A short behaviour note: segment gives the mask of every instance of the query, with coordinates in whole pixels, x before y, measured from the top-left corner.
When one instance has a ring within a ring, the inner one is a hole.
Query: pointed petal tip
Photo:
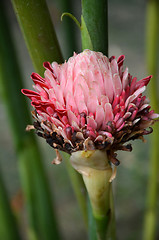
[[[25,93],[24,93],[26,89],[21,89],[21,93],[25,95]]]
[[[120,69],[121,65],[122,66],[125,59],[125,55],[123,55],[119,56],[119,58],[117,59],[117,63]]]
[[[48,68],[51,67],[52,69],[50,62],[47,61],[43,63],[44,68]]]
[[[30,98],[30,100],[33,96],[34,97],[39,99],[40,98],[40,94],[37,93],[37,92],[27,89],[21,89],[22,94],[23,94]]]

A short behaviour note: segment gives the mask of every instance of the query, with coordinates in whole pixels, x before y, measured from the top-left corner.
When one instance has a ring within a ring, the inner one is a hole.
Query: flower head
[[[154,122],[155,118],[159,117],[153,110],[150,110],[149,100],[143,94],[151,78],[151,76],[145,78],[138,81],[136,77],[133,78],[129,73],[127,68],[123,69],[124,55],[120,56],[116,61],[115,57],[108,58],[101,53],[88,50],[84,50],[81,54],[76,54],[63,64],[45,62],[44,66],[46,70],[43,78],[36,73],[32,73],[31,78],[33,79],[35,91],[23,89],[22,93],[31,99],[31,103],[35,110],[31,113],[35,119],[34,126],[38,135],[44,138],[53,148],[61,150],[71,154],[79,150],[102,150],[107,152],[110,161],[117,166],[119,162],[116,158],[116,150],[122,150],[131,151],[131,144],[125,145],[127,141],[141,138],[145,135],[151,133],[152,129],[147,130]]]

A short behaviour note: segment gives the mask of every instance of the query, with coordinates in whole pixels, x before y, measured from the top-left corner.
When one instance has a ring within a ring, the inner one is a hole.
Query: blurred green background
[[[117,235],[119,240],[132,240],[141,239],[147,184],[149,173],[149,156],[150,136],[146,137],[147,143],[143,143],[140,141],[133,143],[133,152],[129,153],[118,153],[121,163],[118,169],[116,178],[113,183],[114,187],[114,193],[116,213],[117,229]],[[123,53],[126,56],[125,65],[129,67],[129,72],[139,79],[146,77],[147,75],[145,59],[145,23],[146,5],[147,1],[143,0],[125,1],[127,0],[108,1],[109,7],[109,56],[113,55],[118,56]],[[52,165],[51,162],[54,157],[54,150],[49,147],[44,140],[38,139],[42,153],[47,174],[54,194],[56,210],[62,235],[64,240],[76,239],[77,240],[86,239],[86,232],[82,217],[73,192],[65,166],[64,162],[60,165]],[[17,161],[15,152],[13,147],[13,143],[9,124],[4,103],[0,97],[0,167],[2,171],[13,207],[21,220],[22,232],[25,227],[25,213],[23,205],[23,199],[21,193],[19,177],[17,169]],[[30,76],[34,70],[27,50],[15,16],[10,1],[6,1],[6,6],[8,10],[8,17],[9,19],[22,73],[25,80],[25,87],[32,89],[32,83]],[[60,45],[66,58],[73,54],[68,52],[65,39],[63,32],[65,17],[61,23],[60,19],[62,12],[60,9],[60,1],[50,0],[48,2],[49,10],[53,19],[54,24]],[[80,20],[81,8],[81,2],[76,0],[73,7],[72,13]],[[76,31],[76,37],[77,45],[75,50],[80,52],[80,34],[78,28],[74,25],[74,31]],[[158,235],[156,239],[159,239],[159,221],[158,224]]]

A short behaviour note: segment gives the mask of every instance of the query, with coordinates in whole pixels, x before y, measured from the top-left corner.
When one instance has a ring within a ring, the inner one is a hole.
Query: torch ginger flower
[[[114,56],[108,58],[101,53],[88,50],[84,50],[81,54],[76,54],[63,64],[45,62],[44,66],[46,70],[43,78],[36,73],[32,73],[31,77],[35,85],[33,86],[35,91],[24,89],[21,92],[32,100],[31,104],[35,109],[32,113],[34,120],[35,118],[34,127],[38,135],[46,139],[47,143],[54,148],[71,154],[80,150],[84,151],[95,150],[101,150],[107,155],[110,162],[117,166],[120,162],[116,157],[116,151],[119,150],[131,151],[131,144],[124,145],[130,140],[143,139],[144,135],[151,133],[152,129],[147,130],[154,122],[159,115],[150,110],[149,100],[143,94],[152,76],[149,76],[139,81],[130,75],[127,68],[123,69],[124,55],[122,55],[116,60]]]

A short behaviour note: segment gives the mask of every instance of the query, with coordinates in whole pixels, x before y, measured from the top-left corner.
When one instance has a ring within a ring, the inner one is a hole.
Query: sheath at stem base
[[[70,159],[72,164],[74,168],[82,174],[83,178],[90,200],[94,217],[96,222],[97,236],[99,240],[103,240],[106,239],[106,233],[110,222],[111,212],[110,202],[111,186],[110,180],[112,175],[112,170],[111,166],[109,162],[105,151],[97,150],[95,151],[78,151],[72,154]]]

